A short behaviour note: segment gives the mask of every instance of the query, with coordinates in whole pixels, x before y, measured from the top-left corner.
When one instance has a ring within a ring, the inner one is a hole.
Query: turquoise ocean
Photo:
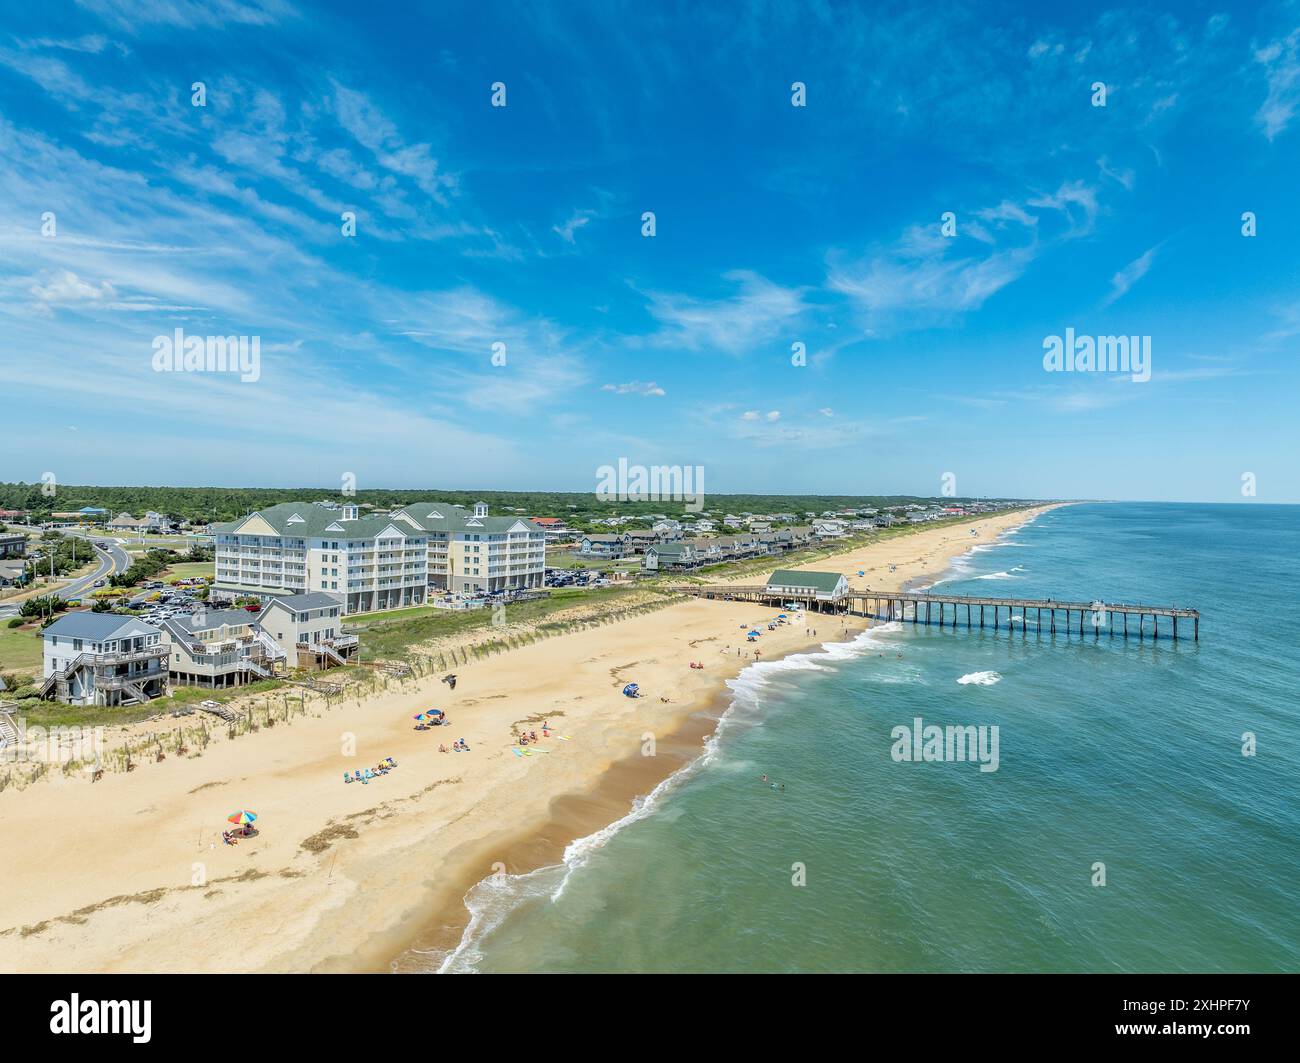
[[[1184,605],[1201,609],[1200,640],[1123,640],[1106,630],[1050,636],[1017,625],[994,632],[891,623],[823,651],[753,666],[731,684],[729,708],[698,760],[640,800],[624,820],[570,846],[561,864],[479,885],[467,896],[472,922],[455,951],[412,958],[427,970],[448,972],[735,971],[1300,971],[1300,654],[1298,646],[1300,507],[1085,503],[1050,512],[958,560],[939,583],[948,592]],[[928,724],[999,728],[997,771],[969,762],[899,762],[892,732],[919,719]],[[1255,736],[1255,756],[1242,755],[1247,733]]]

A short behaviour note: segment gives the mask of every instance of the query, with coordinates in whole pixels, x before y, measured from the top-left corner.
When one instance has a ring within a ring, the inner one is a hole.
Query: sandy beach
[[[774,610],[735,602],[687,600],[645,615],[554,638],[460,667],[454,692],[435,678],[412,680],[369,698],[322,706],[258,734],[212,743],[200,757],[174,757],[91,783],[85,773],[59,774],[0,794],[0,824],[7,859],[0,880],[0,970],[8,972],[85,971],[388,971],[411,947],[440,949],[455,941],[466,919],[462,898],[470,885],[500,869],[514,874],[555,860],[567,843],[621,817],[631,801],[697,754],[721,707],[725,683],[760,654],[765,661],[853,636],[866,621],[818,615],[767,632]],[[952,558],[1030,518],[1025,511],[924,530],[870,544],[808,567],[842,570],[856,587],[890,590],[941,572]],[[226,814],[241,807],[257,811],[260,835],[229,847],[220,840]],[[399,767],[366,785],[342,783],[342,775],[392,756]],[[410,717],[431,705],[446,710],[452,726],[417,733]],[[558,735],[517,756],[515,734],[541,728],[547,720]],[[471,751],[441,754],[438,747],[463,736]],[[626,682],[640,683],[644,698],[621,696]],[[755,645],[743,640],[749,624],[764,632]]]

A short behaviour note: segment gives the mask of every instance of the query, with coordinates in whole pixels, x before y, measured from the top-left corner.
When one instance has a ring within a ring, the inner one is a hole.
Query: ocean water
[[[562,865],[477,886],[469,898],[474,920],[457,950],[428,958],[429,969],[448,971],[1300,971],[1300,660],[1296,632],[1300,507],[1090,504],[1059,509],[970,554],[942,576],[945,591],[1194,606],[1202,611],[1201,642],[1048,634],[889,624],[820,653],[753,666],[733,684],[731,707],[699,760],[642,800],[623,821],[570,847]],[[902,762],[891,756],[894,727],[924,724],[998,727],[997,771],[972,762]],[[1244,733],[1256,735],[1256,756],[1243,756]]]

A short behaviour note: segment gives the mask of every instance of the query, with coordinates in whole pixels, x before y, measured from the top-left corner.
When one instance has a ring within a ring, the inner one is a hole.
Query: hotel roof
[[[526,530],[539,532],[543,530],[525,517],[476,516],[465,511],[463,507],[431,502],[411,504],[393,512],[392,519],[405,518],[420,529],[428,531],[483,533],[504,533],[521,526]]]
[[[273,529],[276,535],[309,538],[370,539],[385,531],[390,525],[410,535],[401,523],[397,523],[388,515],[367,515],[344,520],[341,509],[327,509],[314,504],[293,502],[278,504],[255,512],[238,520],[213,526],[212,532],[222,534],[257,534],[242,530],[258,518]]]

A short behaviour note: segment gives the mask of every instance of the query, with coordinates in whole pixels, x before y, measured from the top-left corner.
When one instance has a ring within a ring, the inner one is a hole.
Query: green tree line
[[[102,507],[110,517],[125,511],[138,517],[150,509],[177,521],[218,522],[234,520],[260,508],[291,501],[309,502],[328,500],[390,510],[422,500],[471,506],[478,501],[486,502],[494,515],[561,516],[580,529],[586,521],[600,517],[663,514],[679,519],[699,516],[683,502],[600,502],[593,492],[501,491],[451,491],[428,489],[359,489],[348,496],[329,488],[250,488],[58,485],[52,498],[45,494],[43,484],[0,483],[0,508],[30,511],[38,521],[53,512],[73,512],[85,507]],[[890,495],[811,495],[705,494],[704,509],[717,516],[730,512],[792,512],[802,519],[804,512],[863,507],[882,509],[916,503],[940,502],[951,504],[969,499]]]

